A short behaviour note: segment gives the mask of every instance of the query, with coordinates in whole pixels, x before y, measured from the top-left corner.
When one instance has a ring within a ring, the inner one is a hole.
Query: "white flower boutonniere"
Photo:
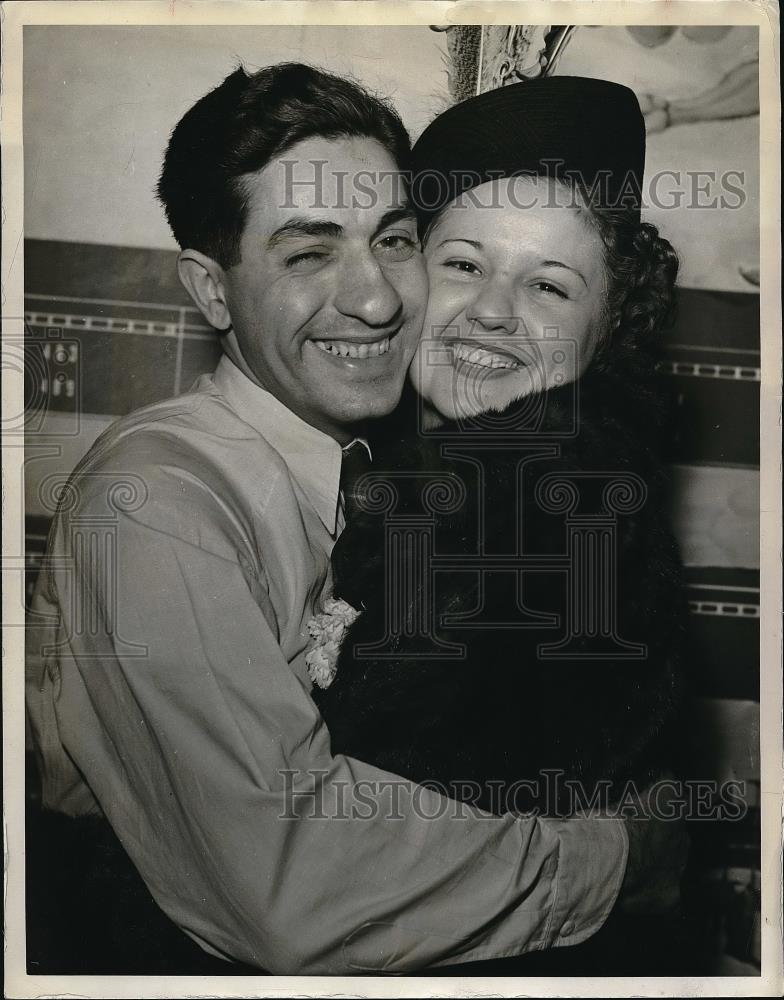
[[[314,684],[322,688],[328,688],[335,676],[340,646],[346,630],[361,613],[341,599],[328,598],[324,603],[324,612],[317,615],[308,621],[307,628],[311,638],[311,647],[305,658],[309,674]]]

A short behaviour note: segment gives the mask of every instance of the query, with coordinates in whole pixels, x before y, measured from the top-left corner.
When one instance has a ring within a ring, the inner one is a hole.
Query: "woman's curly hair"
[[[588,208],[587,214],[598,232],[604,244],[609,277],[607,318],[612,340],[619,338],[642,347],[653,348],[656,336],[673,322],[675,308],[675,286],[679,265],[677,253],[669,242],[659,235],[656,225],[640,221],[632,211]]]

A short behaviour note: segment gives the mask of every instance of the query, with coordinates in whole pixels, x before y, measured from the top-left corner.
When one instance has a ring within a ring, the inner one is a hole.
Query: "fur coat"
[[[434,631],[442,641],[462,644],[463,655],[420,659],[421,640],[400,630],[387,639],[384,658],[356,651],[385,637],[387,607],[386,512],[356,514],[333,550],[334,596],[363,611],[344,636],[333,682],[313,694],[330,730],[333,754],[344,753],[495,812],[536,810],[549,815],[568,815],[599,790],[602,802],[618,801],[632,782],[639,788],[672,769],[682,694],[683,595],[678,551],[666,521],[666,477],[659,450],[666,412],[650,358],[634,347],[615,347],[597,355],[577,384],[558,386],[517,401],[498,418],[504,428],[528,425],[525,436],[474,426],[469,439],[453,421],[428,436],[407,432],[375,452],[372,479],[390,479],[399,497],[394,516],[422,514],[423,485],[434,476],[462,484],[463,501],[431,514],[434,552],[457,558],[456,569],[423,574],[427,581],[410,590],[405,616],[410,623],[430,608]],[[568,516],[607,516],[607,481],[618,474],[643,485],[641,502],[614,516],[615,595],[596,596],[595,581],[583,581],[581,602],[615,603],[617,635],[645,650],[636,660],[609,654],[583,633],[569,648],[578,658],[543,657],[541,646],[558,642],[564,635],[570,574],[559,568],[478,574],[475,566],[459,569],[460,556],[477,552],[564,556],[568,551]],[[549,476],[575,483],[580,503],[568,513],[542,500]],[[469,613],[483,604],[474,628],[444,623],[444,617]],[[521,605],[529,611],[527,627],[521,627]],[[530,612],[551,617],[532,622]],[[575,798],[574,781],[579,782],[582,799]]]

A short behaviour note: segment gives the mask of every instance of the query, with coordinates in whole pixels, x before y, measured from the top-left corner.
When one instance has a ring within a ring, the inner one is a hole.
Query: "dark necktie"
[[[362,478],[371,468],[371,458],[367,445],[363,441],[356,439],[343,449],[340,483],[340,488],[343,498],[343,508],[346,525],[350,523],[354,515],[360,507],[360,501],[367,488],[367,483],[363,484],[359,482]]]

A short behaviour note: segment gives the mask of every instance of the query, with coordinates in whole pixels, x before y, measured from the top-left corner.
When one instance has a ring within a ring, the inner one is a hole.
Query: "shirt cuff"
[[[615,905],[626,870],[629,848],[628,834],[623,819],[609,818],[575,819],[564,821],[545,819],[539,821],[559,838],[559,858],[556,876],[554,900],[543,948],[580,944],[599,930]]]

